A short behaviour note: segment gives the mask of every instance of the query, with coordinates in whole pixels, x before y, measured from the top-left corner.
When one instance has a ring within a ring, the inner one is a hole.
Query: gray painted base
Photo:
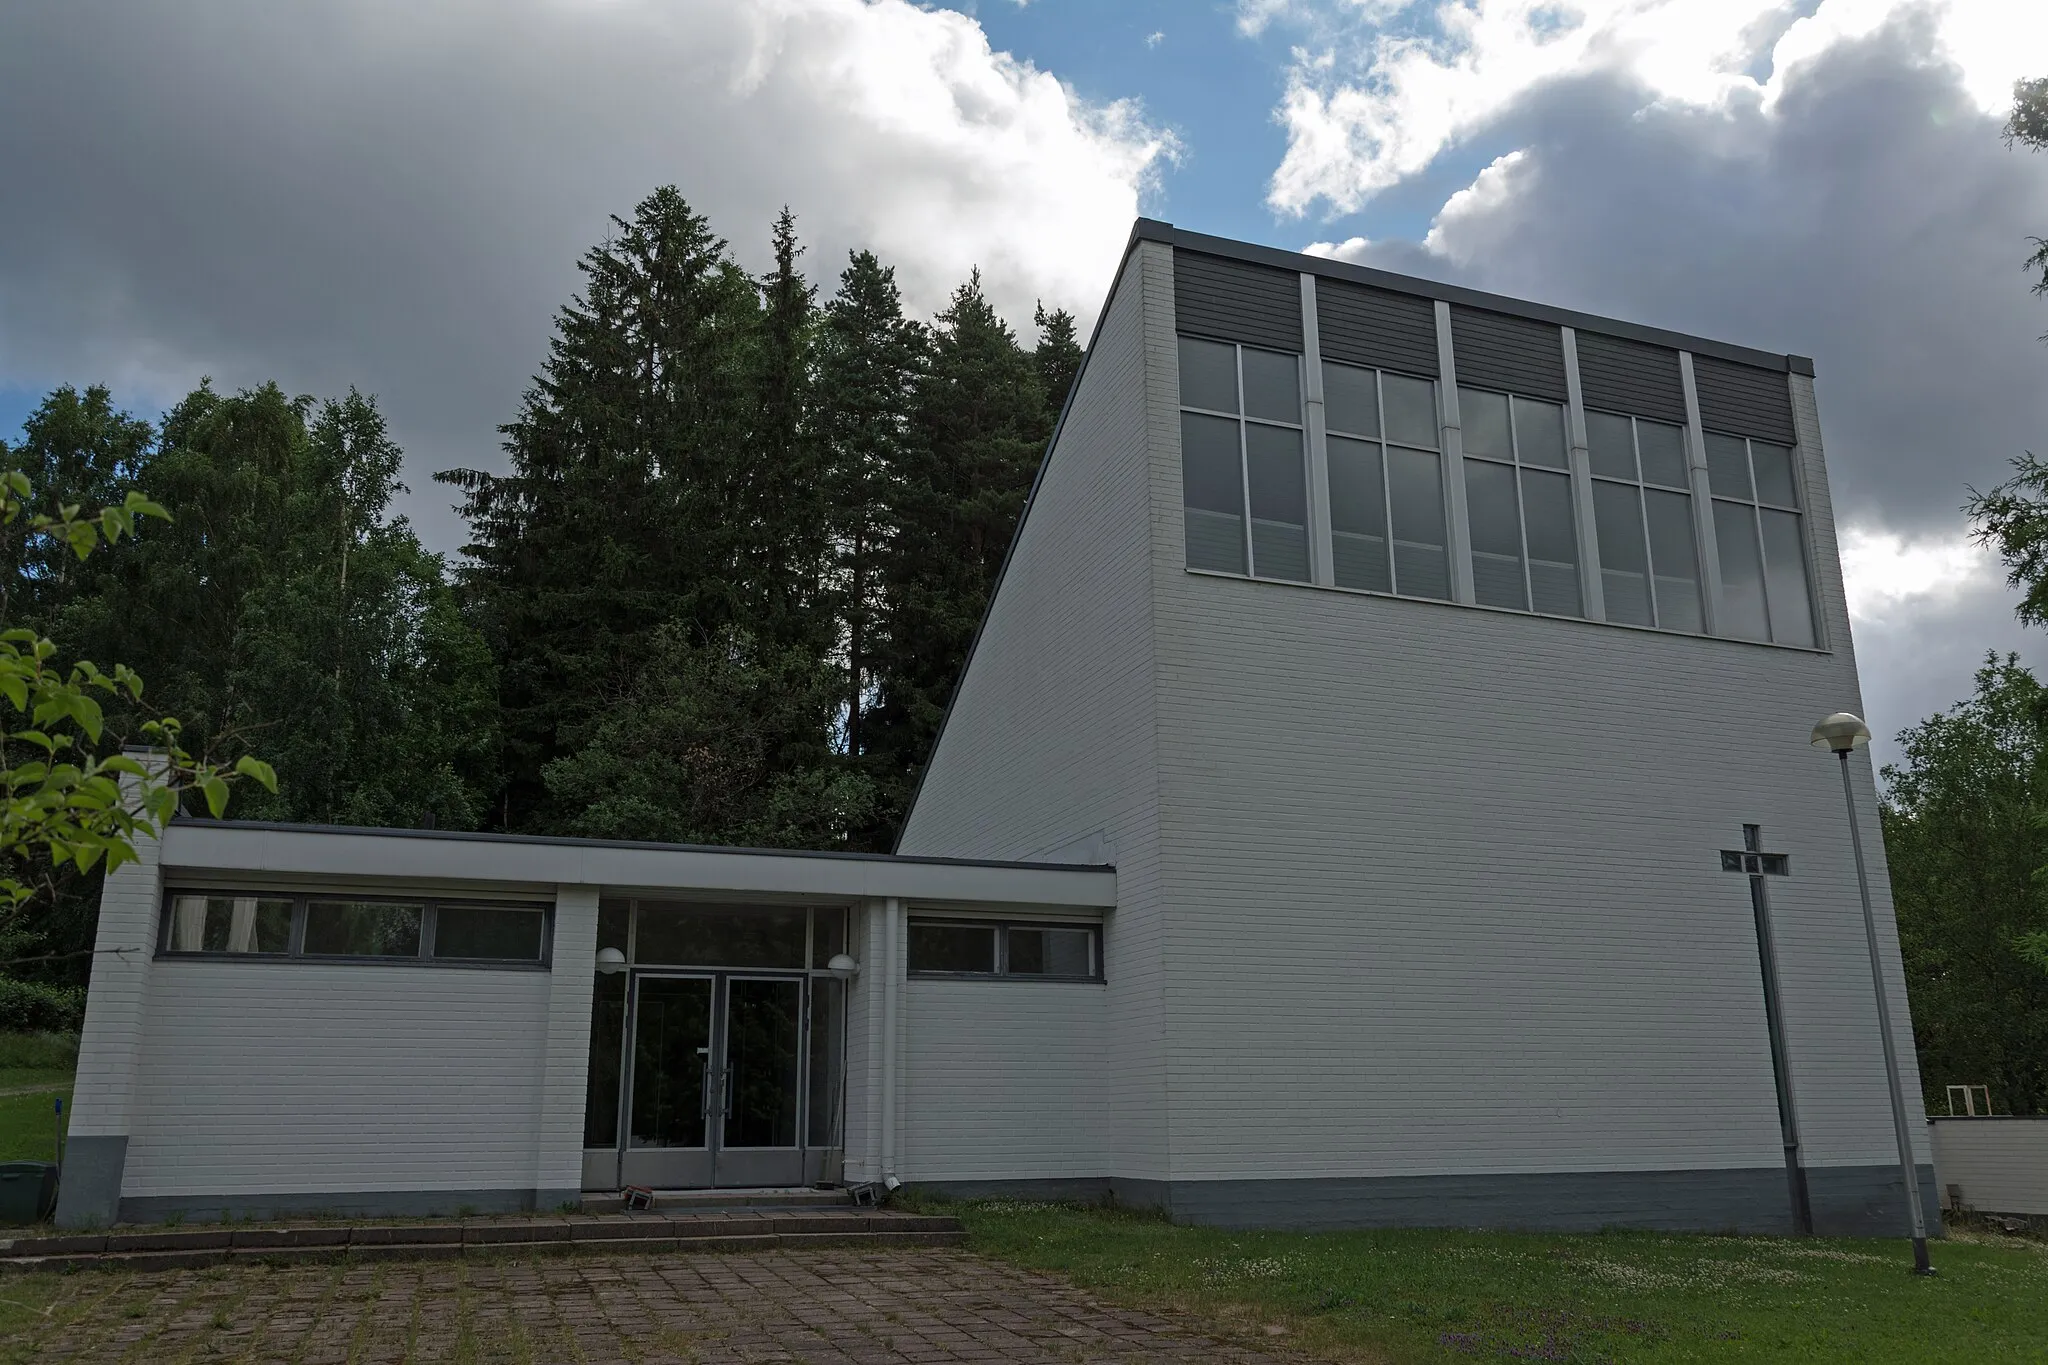
[[[117,1221],[128,1137],[124,1136],[71,1136],[65,1144],[55,1223],[64,1228],[104,1228]]]
[[[1325,1229],[1424,1226],[1595,1231],[1607,1228],[1791,1234],[1794,1229],[1784,1168],[1755,1169],[1162,1182],[1119,1178],[918,1183],[923,1188],[960,1197],[1002,1197],[1091,1202],[1164,1209],[1178,1222],[1237,1228]],[[1816,1233],[1829,1236],[1905,1236],[1907,1220],[1897,1166],[1813,1168],[1807,1172]],[[1940,1225],[1932,1166],[1918,1172],[1931,1235],[1939,1235]]]
[[[565,1206],[580,1207],[581,1193],[573,1190],[483,1189],[438,1191],[384,1191],[336,1193],[224,1193],[216,1195],[130,1197],[119,1200],[120,1223],[160,1223],[173,1216],[205,1220],[268,1219],[298,1216],[371,1217],[422,1217],[555,1211]]]

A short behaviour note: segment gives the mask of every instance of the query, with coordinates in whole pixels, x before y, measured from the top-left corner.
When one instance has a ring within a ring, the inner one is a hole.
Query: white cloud
[[[1772,109],[1800,68],[1843,41],[1866,36],[1904,10],[1925,11],[1937,40],[1926,60],[1954,62],[1972,99],[1986,112],[2006,107],[2013,79],[2030,73],[2048,47],[2048,4],[1997,6],[1985,0],[1823,0],[1812,15],[1798,18],[1795,0],[1445,0],[1429,11],[1428,29],[1399,33],[1348,14],[1349,0],[1315,11],[1311,41],[1297,52],[1277,117],[1288,133],[1288,150],[1269,183],[1268,203],[1278,211],[1299,216],[1321,201],[1337,212],[1354,212],[1373,196],[1428,168],[1438,156],[1490,125],[1539,86],[1565,77],[1614,72],[1630,79],[1649,103],[1714,108],[1745,98]],[[1255,19],[1260,27],[1300,12],[1285,0],[1240,0],[1240,27]],[[1762,81],[1749,73],[1762,62],[1770,71]]]
[[[1236,0],[1237,27],[1246,36],[1256,37],[1276,21],[1292,16],[1299,11],[1299,0]]]
[[[1478,173],[1470,184],[1452,194],[1439,211],[1423,241],[1425,250],[1446,255],[1458,227],[1464,221],[1486,218],[1502,209],[1517,191],[1519,181],[1535,173],[1526,150],[1518,149],[1500,156]]]
[[[1383,234],[1319,242],[1317,250],[1363,263],[1815,359],[1833,505],[1839,518],[1866,714],[1881,740],[1964,696],[1986,650],[2016,650],[2035,667],[2048,663],[2048,635],[2018,625],[2001,567],[1969,541],[1960,508],[1970,487],[1990,487],[2009,475],[2008,459],[2048,433],[2048,384],[2042,384],[2042,302],[2028,294],[2019,261],[2048,218],[2048,180],[2041,160],[2000,145],[2004,76],[2048,47],[1961,56],[1983,11],[1824,0],[1803,31],[1782,11],[1752,31],[1763,58],[1719,99],[1656,95],[1635,66],[1593,62],[1532,84],[1458,138],[1496,158],[1442,204],[1423,243]],[[1446,168],[1439,161],[1403,191],[1409,203]],[[2015,43],[2048,7],[2010,16]]]
[[[293,391],[334,392],[353,383],[379,395],[412,459],[408,482],[437,503],[427,471],[498,460],[495,431],[544,357],[551,316],[579,285],[575,258],[655,186],[673,181],[755,270],[767,265],[767,226],[784,203],[796,212],[810,271],[829,287],[853,247],[870,247],[896,268],[911,307],[929,312],[977,265],[1005,316],[1027,327],[1036,299],[1091,315],[1150,181],[1175,147],[1131,102],[1088,102],[1050,73],[992,48],[973,18],[900,0],[367,0],[192,0],[175,7],[74,0],[62,6],[0,6],[0,52],[37,54],[0,82],[0,158],[12,189],[0,245],[0,386],[28,388],[112,378],[136,406],[173,398],[207,372],[227,387],[274,378]],[[456,533],[446,512],[427,508],[428,531],[444,546]]]
[[[1860,621],[1880,621],[1953,604],[1960,597],[1999,585],[2003,577],[1995,556],[1964,533],[1909,538],[1893,532],[1845,525],[1840,541],[1841,564],[1851,617]]]
[[[1360,262],[1369,254],[1375,244],[1364,236],[1353,236],[1341,242],[1331,242],[1319,241],[1310,243],[1302,249],[1305,254],[1341,261]]]
[[[1154,31],[1144,38],[1145,46],[1149,49],[1157,48],[1165,39],[1166,35],[1163,31]]]

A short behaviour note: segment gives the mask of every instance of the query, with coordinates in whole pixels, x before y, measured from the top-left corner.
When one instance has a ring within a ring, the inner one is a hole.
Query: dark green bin
[[[54,1210],[59,1168],[53,1163],[34,1161],[0,1162],[0,1224],[28,1224],[46,1220]]]

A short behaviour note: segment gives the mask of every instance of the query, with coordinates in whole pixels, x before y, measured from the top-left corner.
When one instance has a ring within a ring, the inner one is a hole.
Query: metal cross
[[[1789,856],[1762,851],[1760,825],[1744,824],[1742,850],[1721,850],[1721,870],[1748,875],[1763,981],[1767,1022],[1781,1124],[1781,1130],[1795,1230],[1801,1235],[1810,1235],[1813,1227],[1807,1183],[1800,1158],[1800,1141],[1794,1100],[1766,878],[1789,875]]]

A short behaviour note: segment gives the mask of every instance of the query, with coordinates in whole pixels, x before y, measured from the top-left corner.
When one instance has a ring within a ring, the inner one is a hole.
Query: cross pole
[[[1797,1235],[1812,1235],[1813,1227],[1810,1200],[1800,1153],[1800,1140],[1792,1083],[1766,877],[1790,875],[1787,855],[1762,852],[1760,825],[1743,825],[1743,849],[1720,851],[1722,871],[1748,875],[1748,879],[1762,974],[1767,1024],[1794,1227]]]

